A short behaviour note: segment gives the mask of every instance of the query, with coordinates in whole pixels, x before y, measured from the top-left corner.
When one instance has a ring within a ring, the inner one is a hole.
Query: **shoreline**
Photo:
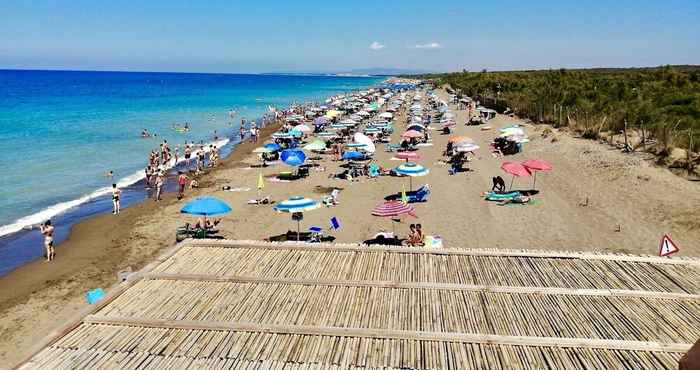
[[[124,208],[118,217],[110,213],[92,216],[76,223],[71,229],[67,238],[57,247],[57,259],[50,263],[40,259],[25,264],[0,277],[0,316],[6,316],[7,312],[25,303],[29,303],[38,295],[51,294],[51,290],[59,290],[61,298],[71,300],[61,310],[62,315],[56,316],[56,324],[46,326],[42,334],[32,338],[12,338],[11,340],[18,348],[29,349],[33,342],[40,339],[61,322],[85,307],[84,296],[87,290],[99,287],[107,288],[113,286],[117,281],[117,272],[129,268],[133,271],[137,271],[150,262],[165,249],[175,244],[174,230],[161,243],[149,242],[150,248],[147,254],[129,254],[131,243],[135,238],[132,231],[146,220],[156,217],[167,206],[185,202],[193,196],[212,192],[217,186],[212,180],[216,173],[238,166],[252,155],[252,150],[262,142],[270,139],[272,133],[280,127],[279,122],[272,122],[261,130],[257,143],[250,143],[248,140],[235,144],[228,156],[222,159],[218,167],[206,171],[199,178],[200,188],[188,191],[182,201],[177,201],[176,192],[165,193],[161,202],[157,203],[146,199]],[[5,358],[10,354],[4,349],[0,349],[0,358]]]

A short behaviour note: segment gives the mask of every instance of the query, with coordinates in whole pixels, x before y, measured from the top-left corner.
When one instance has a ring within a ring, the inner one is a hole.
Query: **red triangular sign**
[[[670,236],[666,234],[662,238],[660,242],[659,249],[659,256],[667,256],[677,252],[681,249],[677,246],[670,237]]]

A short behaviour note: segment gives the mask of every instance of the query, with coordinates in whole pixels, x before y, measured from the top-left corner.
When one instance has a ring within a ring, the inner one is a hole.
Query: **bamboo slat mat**
[[[35,355],[22,364],[24,369],[151,369],[174,368],[218,369],[604,369],[676,369],[679,357],[700,335],[700,260],[689,258],[666,258],[588,253],[484,249],[448,249],[434,250],[318,244],[278,244],[253,241],[183,242],[114,290],[110,296],[43,343]]]

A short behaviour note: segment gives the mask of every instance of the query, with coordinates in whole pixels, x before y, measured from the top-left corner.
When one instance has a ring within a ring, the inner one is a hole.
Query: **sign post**
[[[661,257],[668,256],[677,252],[680,250],[678,246],[673,241],[668,234],[664,234],[660,242],[659,249],[659,256]]]

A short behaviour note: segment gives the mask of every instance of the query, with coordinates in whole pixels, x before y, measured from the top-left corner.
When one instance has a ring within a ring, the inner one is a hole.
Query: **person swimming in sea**
[[[150,138],[151,136],[151,135],[148,130],[144,128],[141,133],[141,137],[144,138]]]

